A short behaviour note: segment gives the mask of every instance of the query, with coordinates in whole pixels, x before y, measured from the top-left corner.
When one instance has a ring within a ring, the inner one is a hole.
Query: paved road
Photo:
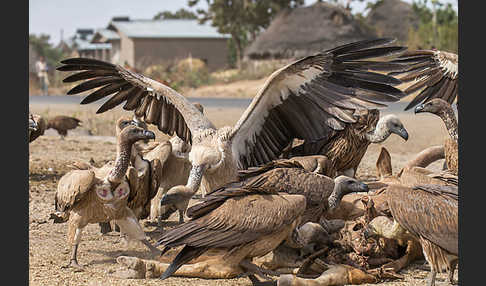
[[[246,98],[187,98],[191,102],[200,102],[203,106],[208,108],[221,107],[246,108],[250,103],[252,99]],[[29,96],[29,104],[79,104],[84,97],[78,96]],[[389,104],[388,108],[382,109],[386,113],[399,113],[403,111],[408,102],[397,102]],[[106,98],[94,103],[91,103],[91,105],[97,105],[101,106],[108,98]],[[406,112],[414,113],[411,110]]]

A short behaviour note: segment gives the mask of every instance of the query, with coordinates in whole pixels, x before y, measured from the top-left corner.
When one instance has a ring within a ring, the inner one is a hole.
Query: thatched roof
[[[366,17],[366,23],[371,26],[373,26],[379,36],[388,37],[393,37],[403,44],[405,44],[407,40],[410,27],[417,27],[419,22],[418,17],[414,14],[413,9],[411,4],[398,0],[385,0],[381,1],[378,1],[374,7],[370,11]]]
[[[323,2],[321,3],[317,2],[310,6],[298,8],[281,12],[271,23],[269,27],[257,37],[253,43],[245,50],[245,56],[254,59],[271,59],[301,57],[313,54],[322,50],[329,49],[339,45],[355,41],[376,37],[376,35],[362,24],[348,11],[341,7],[333,4]]]

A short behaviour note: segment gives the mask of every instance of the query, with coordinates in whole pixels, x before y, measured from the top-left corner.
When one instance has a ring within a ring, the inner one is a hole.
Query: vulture
[[[449,103],[444,100],[440,98],[435,98],[430,100],[425,103],[418,105],[415,109],[415,113],[419,113],[428,112],[436,115],[440,117],[444,123],[447,130],[449,134],[449,138],[446,139],[444,143],[444,149],[447,169],[451,171],[453,174],[458,175],[458,125],[456,117],[454,111],[452,107]]]
[[[428,284],[430,286],[435,285],[435,277],[437,272],[448,271],[451,284],[458,261],[458,187],[451,185],[446,186],[431,184],[426,184],[410,187],[395,185],[387,186],[387,202],[393,218],[396,222],[394,225],[394,232],[407,231],[420,240],[424,255],[431,268]]]
[[[45,118],[39,115],[35,114],[30,114],[29,117],[29,143],[33,141],[40,136],[44,134],[44,133],[47,128],[47,122]],[[31,124],[33,127],[35,124],[35,128],[30,128]]]
[[[414,51],[407,51],[390,62],[409,65],[407,68],[389,73],[389,75],[397,76],[402,82],[407,83],[412,82],[413,84],[407,87],[404,91],[405,94],[410,95],[416,92],[419,92],[405,108],[407,110],[421,103],[425,103],[432,99],[437,98],[443,99],[451,105],[457,97],[458,91],[458,55],[454,53],[436,50],[416,50]]]
[[[217,128],[200,111],[178,92],[163,84],[114,64],[87,58],[74,58],[63,60],[57,70],[62,71],[77,72],[66,77],[63,81],[68,83],[83,81],[69,90],[67,94],[76,94],[91,90],[93,91],[82,100],[81,104],[88,104],[112,95],[96,112],[101,113],[123,104],[123,108],[132,112],[148,124],[155,124],[161,132],[171,135],[175,134],[192,146],[188,157],[192,165],[189,177],[186,185],[197,190],[203,181],[206,190],[213,190],[229,182],[238,180],[238,170],[260,165],[279,158],[282,151],[295,138],[311,141],[320,140],[331,137],[358,120],[352,114],[359,109],[386,107],[384,103],[398,101],[404,96],[403,92],[393,86],[402,83],[394,77],[373,71],[385,71],[394,70],[404,65],[375,59],[402,53],[407,48],[389,45],[395,40],[382,38],[349,43],[295,61],[275,71],[269,77],[235,125]]]
[[[154,133],[135,126],[128,126],[122,130],[117,138],[117,151],[116,160],[110,162],[99,168],[92,168],[85,170],[73,170],[65,174],[59,181],[55,197],[55,207],[56,211],[50,215],[56,224],[68,221],[68,229],[67,238],[72,247],[72,251],[69,266],[82,269],[77,260],[77,251],[83,228],[90,223],[108,222],[114,220],[124,233],[128,234],[131,238],[139,240],[147,246],[154,254],[159,251],[146,240],[145,235],[134,213],[127,205],[127,199],[130,194],[130,188],[129,183],[125,175],[128,168],[132,145],[138,140],[155,139]]]
[[[162,168],[160,161],[166,159],[166,157],[162,156],[150,160],[144,159],[140,153],[140,147],[137,143],[141,142],[146,140],[141,140],[136,142],[131,146],[130,159],[126,175],[130,189],[130,193],[127,200],[127,205],[134,213],[138,219],[144,219],[149,215],[151,199],[155,197],[159,184],[161,168]],[[126,116],[122,116],[117,120],[115,133],[118,138],[124,128],[134,125],[146,130],[146,126],[141,122],[132,119]],[[99,225],[103,234],[107,233],[111,231],[111,225],[107,222],[100,222]]]
[[[340,132],[334,132],[332,137],[314,141],[305,141],[301,144],[292,148],[290,152],[290,156],[296,156],[321,154],[330,159],[331,164],[338,174],[345,174],[349,176],[354,176],[359,165],[368,148],[371,143],[380,143],[384,141],[393,133],[397,134],[405,140],[408,140],[408,133],[400,120],[396,115],[392,114],[387,115],[380,118],[379,109],[361,109],[353,115],[356,119],[356,122],[348,125]]]
[[[320,219],[327,211],[331,211],[339,207],[340,202],[344,195],[352,193],[369,191],[367,185],[353,178],[341,175],[333,179],[329,177],[307,171],[298,163],[291,160],[285,161],[274,161],[266,164],[260,167],[253,167],[239,171],[239,176],[242,181],[251,178],[260,178],[266,182],[262,186],[275,188],[280,192],[284,192],[290,194],[298,194],[306,197],[306,209],[302,216],[301,224],[308,222],[320,223]]]
[[[259,176],[238,182],[230,183],[209,193],[201,202],[189,208],[187,213],[190,220],[166,232],[161,236],[156,245],[164,245],[163,253],[174,247],[185,245],[169,266],[165,268],[161,278],[165,279],[173,274],[193,277],[212,278],[231,278],[245,271],[261,274],[255,271],[256,266],[251,263],[251,258],[265,255],[291,236],[294,229],[300,223],[302,215],[306,207],[306,200],[304,196],[281,193],[275,188],[266,187],[266,182],[264,177]],[[191,265],[183,265],[205,253],[219,251],[224,253],[215,260],[209,260]]]
[[[56,130],[61,137],[61,139],[65,139],[63,138],[68,135],[67,134],[68,130],[72,130],[81,125],[82,122],[78,119],[74,117],[64,116],[65,115],[60,115],[52,118],[49,118],[47,122],[47,129],[51,128]]]
[[[194,190],[186,186],[182,185],[178,185],[173,187],[166,192],[160,201],[161,206],[174,205],[179,213],[179,223],[184,223],[184,215],[190,200],[193,196],[195,194]]]
[[[382,147],[376,165],[378,176],[378,181],[366,182],[372,192],[367,194],[355,193],[348,194],[343,197],[339,207],[332,211],[325,214],[325,219],[334,219],[353,220],[364,214],[365,210],[361,200],[365,195],[373,200],[377,210],[382,213],[387,213],[388,209],[386,202],[386,189],[383,188],[394,184],[403,185],[412,187],[417,184],[454,184],[457,179],[452,178],[446,174],[438,173],[434,173],[429,170],[425,169],[428,165],[437,160],[444,158],[444,148],[441,146],[433,146],[423,150],[410,160],[406,164],[398,174],[393,174],[392,171],[391,157],[386,148]]]

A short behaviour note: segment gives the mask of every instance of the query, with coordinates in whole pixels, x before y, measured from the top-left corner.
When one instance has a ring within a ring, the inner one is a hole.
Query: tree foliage
[[[65,56],[62,50],[52,46],[49,42],[50,36],[45,34],[36,35],[31,33],[29,36],[29,43],[37,53],[39,56],[43,56],[50,67],[56,66],[59,62]]]
[[[167,11],[163,11],[156,14],[153,19],[155,20],[162,19],[197,19],[197,15],[191,11],[181,8],[175,12]]]
[[[429,2],[432,4],[432,8],[428,8],[428,0],[418,0],[413,3],[414,12],[419,16],[420,23],[417,29],[411,29],[409,33],[408,45],[410,49],[426,49],[435,48],[439,50],[443,50],[458,53],[458,17],[457,12],[453,9],[451,4],[449,2],[445,5],[436,0]]]
[[[218,29],[218,32],[231,35],[236,55],[237,67],[241,67],[240,63],[242,56],[244,47],[256,38],[259,33],[269,25],[271,21],[277,13],[284,9],[292,9],[304,5],[304,0],[269,0],[265,1],[253,0],[206,0],[208,6],[207,10],[197,9],[198,18],[202,24],[211,19],[211,24]],[[200,0],[188,0],[188,5],[191,7],[195,6]]]

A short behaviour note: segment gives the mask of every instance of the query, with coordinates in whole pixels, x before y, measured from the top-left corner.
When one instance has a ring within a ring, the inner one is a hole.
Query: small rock
[[[51,167],[47,169],[49,170],[47,171],[52,172],[53,170],[53,168]]]

